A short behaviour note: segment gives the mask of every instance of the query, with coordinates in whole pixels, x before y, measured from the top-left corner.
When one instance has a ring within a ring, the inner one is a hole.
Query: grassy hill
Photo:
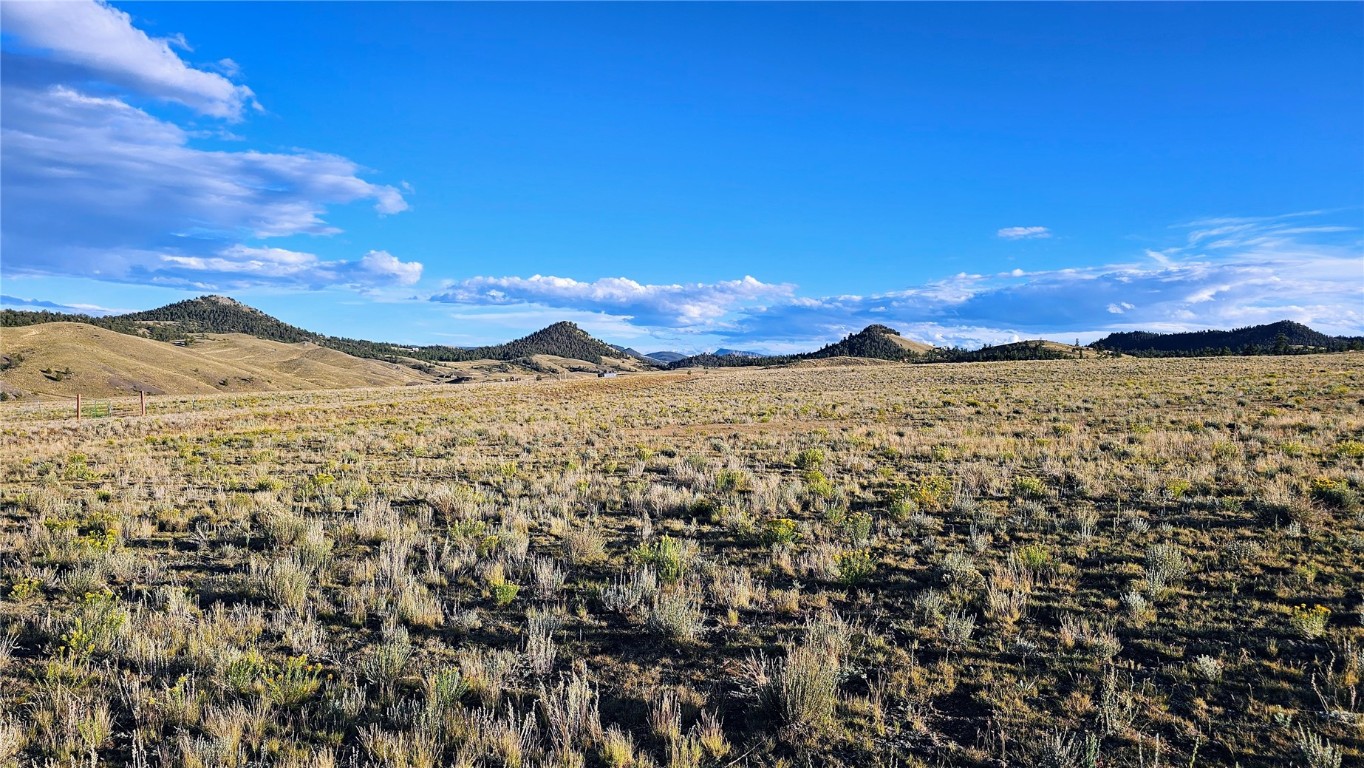
[[[57,323],[77,323],[146,339],[166,341],[193,339],[204,334],[242,334],[263,340],[292,344],[309,343],[354,357],[400,364],[431,375],[440,373],[434,364],[498,361],[510,364],[499,371],[487,367],[455,367],[458,378],[480,378],[485,374],[532,375],[556,367],[570,372],[592,365],[626,371],[647,370],[657,363],[632,355],[595,338],[571,322],[560,322],[508,343],[471,348],[461,348],[442,345],[414,346],[329,336],[294,326],[226,296],[209,295],[170,304],[153,310],[106,317],[14,310],[0,311],[0,327],[28,327]],[[534,360],[540,355],[570,361],[565,365],[542,366]]]
[[[53,322],[6,330],[0,350],[0,388],[11,395],[69,397],[79,393],[90,398],[129,395],[138,392],[188,394],[243,391],[277,391],[399,385],[434,382],[436,378],[406,366],[358,358],[308,342],[288,344],[241,334],[210,334],[186,347],[82,323]]]

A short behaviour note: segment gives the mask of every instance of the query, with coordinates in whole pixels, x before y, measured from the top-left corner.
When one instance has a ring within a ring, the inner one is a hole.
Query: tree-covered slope
[[[1201,355],[1228,354],[1266,354],[1321,350],[1339,350],[1359,347],[1361,339],[1357,337],[1331,337],[1300,323],[1285,320],[1269,324],[1244,327],[1228,331],[1214,330],[1162,334],[1136,331],[1111,334],[1091,344],[1094,348],[1136,355]]]

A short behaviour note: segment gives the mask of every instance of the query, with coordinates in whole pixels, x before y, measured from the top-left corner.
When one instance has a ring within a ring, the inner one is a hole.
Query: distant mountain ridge
[[[1317,349],[1331,351],[1358,348],[1364,343],[1364,337],[1328,336],[1300,323],[1285,320],[1269,324],[1239,328],[1228,331],[1210,330],[1161,334],[1136,331],[1111,334],[1091,344],[1093,348],[1135,355],[1159,356],[1166,355],[1212,355],[1284,353]]]
[[[712,354],[718,357],[735,357],[758,358],[766,356],[757,352],[726,348],[718,348]]]

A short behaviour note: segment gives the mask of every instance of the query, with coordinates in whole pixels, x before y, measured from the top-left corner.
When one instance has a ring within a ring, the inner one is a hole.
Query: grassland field
[[[1339,768],[1364,762],[1364,353],[1280,357],[729,369],[577,380],[151,398],[149,415],[73,420],[70,405],[47,401],[0,406],[0,765],[277,767],[578,766],[1214,766]]]

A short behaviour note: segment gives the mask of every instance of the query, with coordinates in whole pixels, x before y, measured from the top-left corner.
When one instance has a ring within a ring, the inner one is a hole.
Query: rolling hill
[[[102,317],[35,311],[0,310],[0,390],[12,394],[112,396],[137,392],[191,393],[287,390],[516,379],[529,377],[587,375],[603,369],[633,372],[665,368],[767,366],[823,361],[831,365],[871,360],[898,362],[971,362],[1070,358],[1084,355],[1077,347],[1038,339],[971,350],[939,348],[911,340],[886,325],[875,324],[810,353],[773,356],[728,349],[689,357],[662,351],[654,357],[601,341],[571,322],[560,322],[506,343],[469,348],[440,345],[414,346],[326,336],[287,323],[225,296],[202,296],[146,311]],[[1165,334],[1133,332],[1111,334],[1088,347],[1097,353],[1161,356],[1294,353],[1364,348],[1364,339],[1326,336],[1298,323],[1284,322],[1225,331]]]
[[[436,382],[437,378],[406,366],[358,358],[308,342],[289,344],[242,334],[209,334],[187,346],[117,332],[83,323],[55,322],[5,330],[1,352],[4,369],[0,371],[0,389],[12,396],[70,397],[78,393],[90,397],[128,396],[137,392],[185,394],[224,392],[273,391],[405,385]]]
[[[516,379],[547,375],[585,375],[606,367],[618,371],[642,371],[658,367],[658,363],[605,344],[572,323],[560,322],[505,344],[466,348],[436,345],[415,347],[326,336],[291,325],[225,296],[202,296],[151,310],[105,317],[5,310],[0,317],[5,336],[0,341],[0,388],[11,395],[114,397],[138,392],[188,394],[213,392],[289,390]]]
[[[573,323],[559,322],[524,337],[503,344],[464,348],[441,345],[413,346],[329,336],[288,324],[261,311],[225,296],[209,295],[181,301],[152,310],[104,317],[28,311],[5,310],[0,313],[0,327],[20,327],[57,322],[76,322],[131,335],[166,341],[189,339],[200,334],[245,334],[261,339],[286,343],[308,342],[356,357],[399,363],[419,368],[429,368],[423,364],[445,362],[469,362],[483,360],[510,361],[542,355],[575,360],[622,370],[648,369],[657,363],[630,354],[594,338]]]

